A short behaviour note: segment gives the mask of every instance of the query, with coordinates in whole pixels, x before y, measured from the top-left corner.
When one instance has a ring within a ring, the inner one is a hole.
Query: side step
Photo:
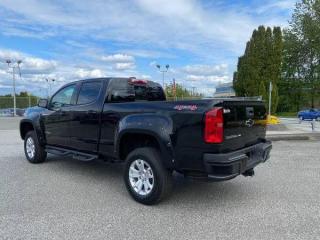
[[[73,159],[76,159],[82,161],[90,161],[96,159],[98,159],[98,155],[89,154],[67,149],[56,147],[51,146],[47,146],[45,149],[46,152],[49,153],[56,155],[63,156],[72,156]]]

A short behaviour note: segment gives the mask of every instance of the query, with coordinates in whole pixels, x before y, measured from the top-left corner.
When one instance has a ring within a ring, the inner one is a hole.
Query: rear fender
[[[172,145],[170,137],[171,133],[172,135],[173,127],[172,120],[166,116],[154,114],[137,114],[133,115],[129,115],[125,117],[120,121],[116,132],[115,133],[115,141],[116,145],[115,150],[115,155],[120,157],[120,145],[121,139],[124,135],[128,133],[137,134],[145,134],[151,136],[155,138],[160,148],[160,153],[164,164],[166,168],[172,168],[174,164],[174,159]]]

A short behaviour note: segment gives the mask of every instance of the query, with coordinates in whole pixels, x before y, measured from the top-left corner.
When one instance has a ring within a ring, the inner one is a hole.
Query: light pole
[[[269,117],[271,114],[271,104],[272,100],[271,102],[272,94],[272,83],[270,80],[269,87],[269,107],[268,105],[269,109],[268,108]]]
[[[8,66],[9,69],[12,68],[13,87],[13,98],[14,112],[14,116],[16,116],[16,91],[15,74],[15,69],[18,68],[19,74],[21,78],[20,64],[22,63],[22,60],[18,60],[16,61],[16,65],[12,65],[11,67],[12,61],[9,59],[7,59],[6,62]]]
[[[47,93],[48,99],[51,95],[51,82],[54,83],[55,81],[55,79],[50,79],[46,78],[46,82],[48,83]]]
[[[165,65],[165,69],[161,69],[161,65],[157,64],[156,67],[160,70],[158,71],[162,73],[162,85],[164,89],[164,73],[168,71],[169,67],[169,64]]]

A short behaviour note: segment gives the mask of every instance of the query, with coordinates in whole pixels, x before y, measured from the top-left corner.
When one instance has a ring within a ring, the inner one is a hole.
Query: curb
[[[298,140],[320,140],[320,133],[312,133],[308,134],[280,134],[268,135],[265,137],[269,140],[274,141],[281,141]]]

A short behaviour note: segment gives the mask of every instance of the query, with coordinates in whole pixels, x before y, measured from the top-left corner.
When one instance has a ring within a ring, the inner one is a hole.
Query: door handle
[[[61,116],[66,116],[66,113],[65,112],[60,110],[59,112],[58,110],[58,115]]]
[[[88,114],[93,114],[97,113],[97,112],[93,110],[89,110],[85,113]]]

